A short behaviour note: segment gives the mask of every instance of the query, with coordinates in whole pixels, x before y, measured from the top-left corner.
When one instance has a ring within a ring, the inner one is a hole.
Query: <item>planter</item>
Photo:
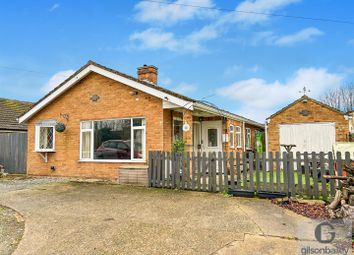
[[[228,193],[231,195],[239,197],[254,197],[255,193],[255,192],[251,190],[247,190],[233,189],[229,189]]]
[[[65,126],[66,125],[60,122],[58,122],[55,126],[55,130],[60,133],[64,132],[66,128]]]
[[[287,195],[287,194],[283,192],[279,192],[263,191],[258,191],[257,194],[258,197],[261,198],[269,198],[267,199],[279,198],[286,197]]]

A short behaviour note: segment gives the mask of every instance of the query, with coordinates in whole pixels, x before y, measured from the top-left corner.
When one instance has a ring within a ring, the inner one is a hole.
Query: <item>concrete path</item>
[[[296,249],[297,238],[311,238],[311,236],[299,236],[297,229],[299,224],[314,224],[302,217],[278,207],[265,200],[232,198],[217,194],[141,188],[129,186],[77,183],[67,182],[42,184],[19,190],[14,190],[0,193],[0,204],[12,207],[22,213],[26,220],[24,236],[14,254],[202,254],[292,254]]]

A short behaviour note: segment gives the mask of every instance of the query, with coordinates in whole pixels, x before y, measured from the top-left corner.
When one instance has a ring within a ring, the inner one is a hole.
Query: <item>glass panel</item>
[[[182,130],[183,125],[183,121],[181,120],[175,120],[177,119],[173,120],[173,124],[174,128],[173,132],[175,141],[177,139],[183,139],[183,128]]]
[[[82,129],[92,129],[92,122],[90,121],[86,121],[82,122]]]
[[[208,129],[208,147],[217,147],[218,145],[217,133],[217,129]]]
[[[40,127],[39,134],[39,149],[44,149],[42,150],[49,149],[53,149],[54,135],[54,131],[53,133],[54,128],[52,127]]]
[[[82,135],[82,156],[81,154],[82,159],[87,159],[91,158],[91,132],[83,132]]]
[[[131,119],[122,119],[120,120],[116,120],[94,121],[94,159],[131,159]]]
[[[234,133],[230,133],[230,146],[233,147],[234,147]]]
[[[135,129],[134,132],[134,144],[133,142],[134,149],[134,153],[133,155],[134,159],[142,159],[144,155],[143,146],[143,138],[144,134],[143,129]]]
[[[133,119],[133,125],[134,127],[139,126],[145,126],[145,119],[141,118],[137,118]]]

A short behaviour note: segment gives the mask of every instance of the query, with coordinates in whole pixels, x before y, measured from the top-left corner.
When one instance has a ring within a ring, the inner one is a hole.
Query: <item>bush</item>
[[[182,138],[179,138],[175,139],[175,140],[172,145],[172,151],[176,153],[183,153],[185,149],[185,142]]]

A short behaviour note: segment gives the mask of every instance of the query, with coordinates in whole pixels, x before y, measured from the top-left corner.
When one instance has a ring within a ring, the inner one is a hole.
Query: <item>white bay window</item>
[[[145,118],[130,118],[128,119],[114,119],[108,120],[86,121],[81,121],[81,134],[80,157],[81,160],[85,161],[141,161],[145,160]]]

